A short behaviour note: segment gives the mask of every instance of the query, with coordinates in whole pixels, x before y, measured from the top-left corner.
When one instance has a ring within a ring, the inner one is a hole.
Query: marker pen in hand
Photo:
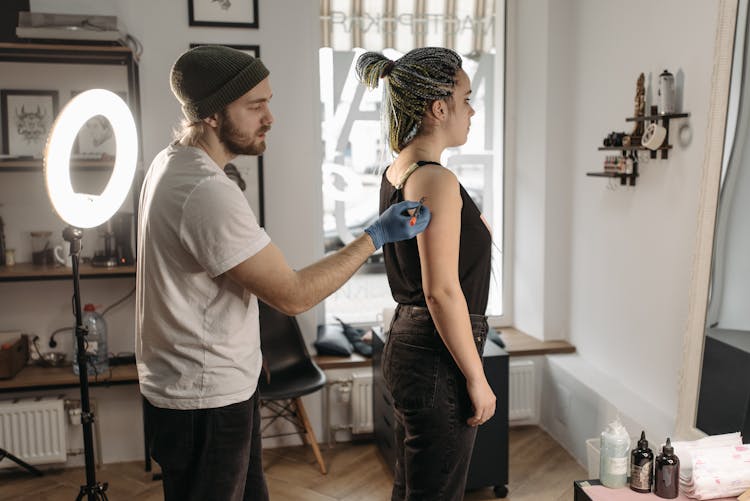
[[[421,211],[425,197],[421,197],[419,201],[419,204],[415,210],[414,214],[410,220],[410,226],[414,226],[419,215]]]

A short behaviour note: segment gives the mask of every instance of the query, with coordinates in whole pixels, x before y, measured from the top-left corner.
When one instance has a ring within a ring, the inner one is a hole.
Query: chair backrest
[[[280,312],[259,300],[261,350],[263,354],[265,364],[271,374],[288,368],[310,359],[305,342],[298,324],[296,318]]]

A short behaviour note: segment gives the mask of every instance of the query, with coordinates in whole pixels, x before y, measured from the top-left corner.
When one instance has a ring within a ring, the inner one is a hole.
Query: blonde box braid
[[[380,53],[374,52],[366,52],[359,57],[356,65],[357,77],[367,87],[373,89],[377,87],[380,79],[384,80],[382,111],[389,146],[393,152],[399,153],[419,132],[426,109],[434,101],[451,97],[456,83],[456,75],[461,67],[461,58],[457,53],[449,49],[437,47],[425,47],[411,50],[396,61],[392,61]]]

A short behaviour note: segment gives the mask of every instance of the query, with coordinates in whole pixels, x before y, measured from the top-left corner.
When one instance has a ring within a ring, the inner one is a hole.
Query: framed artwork
[[[114,157],[116,152],[116,143],[110,122],[103,115],[97,115],[88,120],[79,130],[74,148],[74,153],[81,157],[98,159],[107,156]],[[128,97],[126,92],[114,92],[120,97],[128,104]],[[71,98],[83,91],[77,90],[71,91]]]
[[[243,51],[254,57],[260,57],[260,49],[259,45],[248,45],[226,44],[213,44],[195,43],[191,43],[190,46],[191,49],[199,46],[208,45],[221,45]]]
[[[58,92],[54,90],[13,90],[5,89],[0,91],[0,112],[2,113],[3,153],[8,155],[41,158],[43,154],[48,134],[54,122],[58,109]]]
[[[189,18],[189,26],[215,26],[249,28],[258,28],[258,0],[188,0]]]

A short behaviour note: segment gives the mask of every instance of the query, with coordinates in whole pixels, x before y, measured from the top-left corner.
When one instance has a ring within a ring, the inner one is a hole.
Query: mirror
[[[750,311],[748,307],[750,296],[750,227],[743,219],[750,209],[750,143],[750,70],[747,31],[747,1],[739,2],[738,10],[726,130],[712,256],[712,264],[696,420],[696,428],[710,435],[741,431],[746,443],[750,440],[750,379],[747,375],[747,369],[750,365]]]
[[[750,207],[750,134],[750,52],[747,38],[748,0],[722,1],[719,17],[706,156],[704,162],[696,252],[691,286],[690,309],[685,340],[676,432],[685,439],[692,439],[700,436],[742,431],[746,442],[750,439],[750,381],[746,369],[750,364],[750,310],[747,306],[750,295],[750,227],[741,220]]]

